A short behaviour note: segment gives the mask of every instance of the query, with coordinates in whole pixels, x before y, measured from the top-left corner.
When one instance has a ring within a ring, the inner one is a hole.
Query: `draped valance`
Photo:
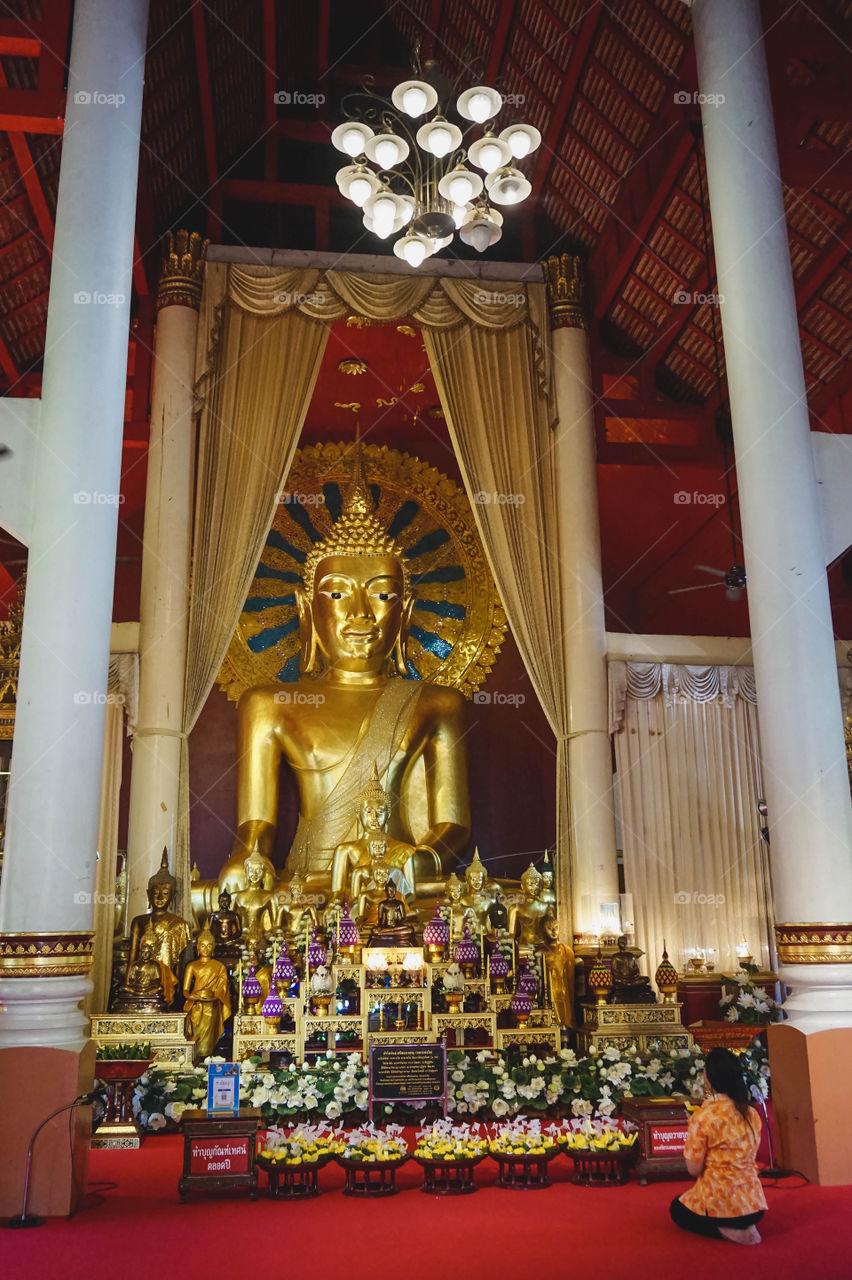
[[[609,667],[609,703],[610,733],[619,733],[623,728],[626,697],[648,701],[662,692],[667,708],[680,701],[709,702],[718,699],[728,709],[738,697],[756,706],[757,700],[753,667],[739,666],[706,666],[659,663],[610,662]]]

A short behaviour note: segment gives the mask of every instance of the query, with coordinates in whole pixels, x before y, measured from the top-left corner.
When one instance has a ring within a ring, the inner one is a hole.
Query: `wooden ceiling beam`
[[[490,86],[498,79],[508,40],[510,28],[513,22],[516,7],[516,0],[504,0],[498,7],[498,16],[491,48],[487,64],[484,83]],[[441,0],[437,0],[439,9]]]
[[[832,406],[852,390],[852,359],[839,359],[837,376],[829,381],[819,384],[818,388],[808,395],[808,409],[812,418],[820,419],[825,416]]]
[[[196,72],[202,123],[208,196],[215,190],[218,178],[218,170],[214,120],[205,17],[204,12],[206,6],[202,0],[192,0],[191,13]],[[214,200],[207,198],[207,236],[214,241],[221,237],[221,220],[216,216]]]
[[[568,117],[585,63],[593,43],[603,16],[603,5],[601,0],[595,0],[587,10],[577,33],[557,99],[550,116],[550,120],[543,138],[536,167],[531,181],[533,199],[538,196],[549,172]]]
[[[47,291],[44,291],[2,315],[0,315],[0,324],[4,324],[12,320],[18,321],[39,303],[45,301],[47,297]],[[32,331],[30,329],[26,329],[20,338]]]
[[[849,218],[836,236],[830,248],[821,257],[797,287],[796,292],[797,311],[800,312],[836,271],[852,250],[852,218]]]
[[[17,383],[20,375],[14,360],[1,335],[0,338],[0,368],[6,376],[11,386]],[[0,322],[2,322],[2,317],[0,317]]]

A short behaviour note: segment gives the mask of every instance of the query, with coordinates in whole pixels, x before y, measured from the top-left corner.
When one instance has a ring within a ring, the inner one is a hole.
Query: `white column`
[[[568,798],[570,821],[570,867],[558,868],[561,901],[572,900],[574,931],[599,933],[600,902],[618,900],[615,823],[612,793],[612,758],[608,724],[607,671],[596,466],[593,403],[588,341],[582,306],[581,262],[565,254],[548,259],[543,263],[549,291],[555,396],[559,420],[554,439],[558,482],[560,575],[564,622],[564,656],[569,697]]]
[[[50,288],[41,415],[35,462],[34,501],[3,876],[0,888],[0,971],[24,973],[26,964],[12,955],[23,934],[41,951],[55,940],[44,935],[69,935],[67,947],[90,947],[120,477],[137,176],[148,0],[78,0],[75,10]],[[44,975],[0,978],[0,999],[9,1012],[0,1019],[0,1047],[24,1044],[79,1048],[85,1040],[85,1021],[78,1004],[90,985],[82,959],[52,950],[33,965]]]
[[[128,921],[147,910],[146,888],[149,877],[158,869],[164,846],[173,854],[178,807],[180,760],[186,662],[188,587],[191,541],[194,440],[193,433],[193,386],[198,310],[206,242],[180,231],[170,242],[160,285],[153,368],[140,608],[140,678],[138,724],[133,745],[128,844]]]
[[[793,991],[786,1008],[792,1022],[805,1030],[852,1024],[852,963],[836,963],[842,953],[852,961],[852,946],[829,950],[837,935],[824,926],[836,923],[848,934],[852,917],[852,818],[830,608],[796,311],[758,0],[696,0],[692,6],[711,211],[733,425],[754,660],[759,703],[761,751],[771,834],[771,855],[782,975]],[[800,921],[808,926],[803,932],[789,928]],[[804,932],[808,942],[789,941]]]

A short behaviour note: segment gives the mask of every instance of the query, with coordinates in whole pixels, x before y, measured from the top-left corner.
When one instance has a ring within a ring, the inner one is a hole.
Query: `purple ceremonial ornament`
[[[343,908],[338,927],[338,946],[343,947],[358,947],[361,941],[358,927],[351,917],[348,902],[344,902]]]
[[[327,955],[325,950],[319,942],[317,938],[317,931],[315,926],[312,931],[312,935],[307,954],[308,964],[311,969],[327,964]]]
[[[491,954],[489,964],[490,974],[493,979],[502,981],[507,978],[509,971],[509,967],[508,962],[495,941]]]
[[[525,961],[524,966],[518,979],[517,988],[518,993],[524,993],[530,996],[532,1002],[536,998],[538,991],[538,981],[529,969],[529,964]]]
[[[469,925],[465,924],[463,937],[456,945],[454,953],[454,959],[460,966],[471,966],[478,963],[480,955],[479,947],[470,937]]]
[[[249,970],[242,984],[242,1000],[247,1003],[259,1000],[262,996],[263,992],[259,981],[256,976],[256,970],[254,961],[249,962]]]
[[[519,990],[512,998],[510,1008],[518,1023],[522,1025],[526,1022],[529,1017],[532,1010],[532,1000],[527,992]]]
[[[279,952],[276,962],[273,976],[275,985],[281,985],[287,991],[297,975],[285,943]]]
[[[427,923],[424,928],[423,937],[424,946],[435,948],[445,948],[449,945],[450,934],[448,924],[439,913],[438,905],[436,904],[434,916]]]
[[[264,1001],[261,1009],[261,1013],[264,1018],[273,1019],[280,1019],[283,1014],[283,1004],[281,999],[273,986],[269,994]]]

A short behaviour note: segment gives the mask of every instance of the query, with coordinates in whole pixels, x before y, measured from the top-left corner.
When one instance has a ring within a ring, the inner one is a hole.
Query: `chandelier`
[[[342,109],[347,118],[331,135],[332,144],[351,160],[335,174],[340,193],[362,209],[365,228],[382,239],[401,233],[394,243],[394,253],[414,268],[451,243],[455,235],[481,253],[501,239],[503,219],[498,207],[519,204],[531,193],[531,184],[515,163],[535,151],[542,141],[539,131],[528,123],[512,122],[495,134],[495,121],[505,107],[504,98],[493,88],[478,84],[458,94],[454,107],[461,124],[444,115],[444,106],[457,92],[427,63],[428,79],[409,79],[397,85],[387,100],[367,87],[343,100]]]

